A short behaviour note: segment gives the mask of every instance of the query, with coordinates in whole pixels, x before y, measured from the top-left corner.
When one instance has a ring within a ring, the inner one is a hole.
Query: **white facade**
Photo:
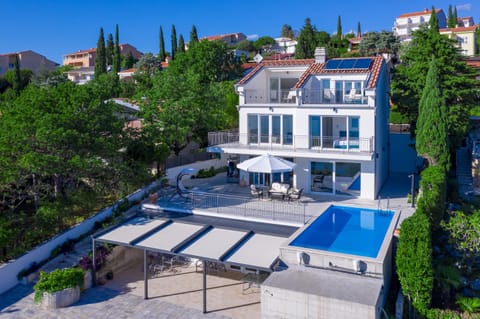
[[[429,23],[432,11],[427,9],[423,10],[425,11],[403,14],[397,17],[395,22],[393,28],[394,35],[398,37],[403,41],[410,41],[412,38],[412,32],[419,29],[420,25]],[[446,18],[445,14],[442,9],[437,9],[436,13],[440,28],[446,28]]]
[[[292,176],[276,174],[270,176],[241,172],[240,178],[244,183],[269,184],[282,178],[298,188],[303,188],[305,193],[314,193],[341,196],[354,196],[369,199],[375,199],[388,174],[388,124],[389,112],[388,91],[389,85],[386,66],[382,57],[369,58],[338,59],[316,64],[313,60],[267,61],[260,64],[235,86],[239,96],[239,129],[238,134],[225,139],[224,132],[211,133],[209,137],[211,145],[216,145],[215,150],[225,153],[239,155],[240,161],[266,153],[292,160],[297,164]],[[331,61],[332,66],[344,60],[346,64],[360,60],[368,64],[365,68],[325,69]]]
[[[274,38],[276,43],[274,48],[275,52],[283,54],[294,54],[296,48],[297,42],[296,40],[284,37],[280,37],[278,38]]]

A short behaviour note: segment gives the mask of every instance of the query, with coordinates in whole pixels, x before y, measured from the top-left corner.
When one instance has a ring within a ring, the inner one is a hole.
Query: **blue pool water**
[[[375,258],[378,254],[380,248],[394,215],[393,211],[379,211],[372,209],[338,206],[332,205],[289,244],[292,246],[301,247],[328,251]]]

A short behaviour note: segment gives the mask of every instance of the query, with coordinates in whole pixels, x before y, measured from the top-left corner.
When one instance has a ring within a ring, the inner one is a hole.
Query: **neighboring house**
[[[65,72],[66,75],[69,80],[76,83],[77,84],[84,84],[94,78],[94,66],[90,66],[92,67],[82,67],[73,69]]]
[[[263,61],[235,85],[239,98],[239,132],[209,132],[210,151],[233,154],[242,160],[267,153],[294,161],[297,165],[292,176],[276,174],[269,175],[241,172],[241,182],[249,184],[269,184],[282,179],[293,184],[307,193],[343,196],[354,196],[375,200],[381,187],[388,177],[389,131],[389,79],[388,68],[383,57],[353,58],[325,60],[325,49],[316,49],[315,59],[270,61]]]
[[[424,11],[403,14],[397,17],[393,27],[393,33],[403,42],[412,40],[412,32],[419,29],[420,25],[429,23],[432,11],[427,9],[422,10]],[[442,9],[437,9],[435,10],[439,24],[439,28],[445,28],[448,26],[446,24],[447,20],[445,14]]]
[[[3,76],[4,73],[14,68],[15,56],[18,55],[19,59],[19,65],[21,69],[28,69],[35,73],[42,70],[53,70],[57,68],[59,64],[55,62],[48,59],[44,56],[31,50],[27,50],[25,51],[14,52],[12,53],[0,54],[0,76]]]
[[[463,17],[461,18],[457,18],[457,27],[470,27],[475,25],[473,18],[474,17]]]
[[[129,69],[121,70],[118,74],[120,80],[130,81],[133,80],[132,77],[135,72],[136,72],[136,68],[131,68]]]
[[[296,48],[297,42],[296,40],[285,37],[280,37],[278,38],[274,38],[276,43],[273,49],[275,52],[283,54],[294,54]]]
[[[452,28],[439,29],[441,35],[446,35],[450,38],[456,40],[457,46],[459,49],[461,54],[465,56],[474,56],[477,51],[477,31],[478,25],[469,26]]]
[[[222,41],[226,43],[228,45],[235,45],[242,41],[247,39],[246,35],[242,33],[231,33],[229,34],[217,35],[200,38],[200,41],[204,40],[213,41]]]
[[[93,49],[82,50],[72,53],[64,55],[63,65],[67,65],[71,66],[75,68],[82,68],[93,67],[95,64],[96,52],[96,48],[91,48]],[[143,54],[133,46],[129,44],[120,44],[120,54],[126,54],[131,53],[135,59],[139,59]]]

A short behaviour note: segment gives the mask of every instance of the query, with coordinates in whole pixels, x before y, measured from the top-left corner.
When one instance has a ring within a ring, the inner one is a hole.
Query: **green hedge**
[[[397,272],[404,294],[410,301],[416,310],[421,314],[425,314],[430,305],[432,297],[433,282],[432,251],[430,228],[430,224],[426,214],[423,213],[419,207],[411,217],[406,219],[402,222],[396,257]]]
[[[421,211],[425,213],[431,222],[432,230],[438,229],[446,211],[445,206],[446,200],[447,178],[444,168],[440,166],[430,166],[424,170],[421,174],[420,187],[422,194],[418,200],[417,206]]]

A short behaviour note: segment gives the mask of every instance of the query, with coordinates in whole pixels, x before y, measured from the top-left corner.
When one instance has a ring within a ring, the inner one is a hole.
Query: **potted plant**
[[[40,279],[34,287],[35,294],[34,299],[35,303],[40,303],[45,308],[50,309],[54,309],[68,306],[76,302],[80,299],[80,291],[83,287],[84,279],[84,271],[79,268],[68,268],[64,269],[57,269],[49,273],[43,272],[40,273]]]

